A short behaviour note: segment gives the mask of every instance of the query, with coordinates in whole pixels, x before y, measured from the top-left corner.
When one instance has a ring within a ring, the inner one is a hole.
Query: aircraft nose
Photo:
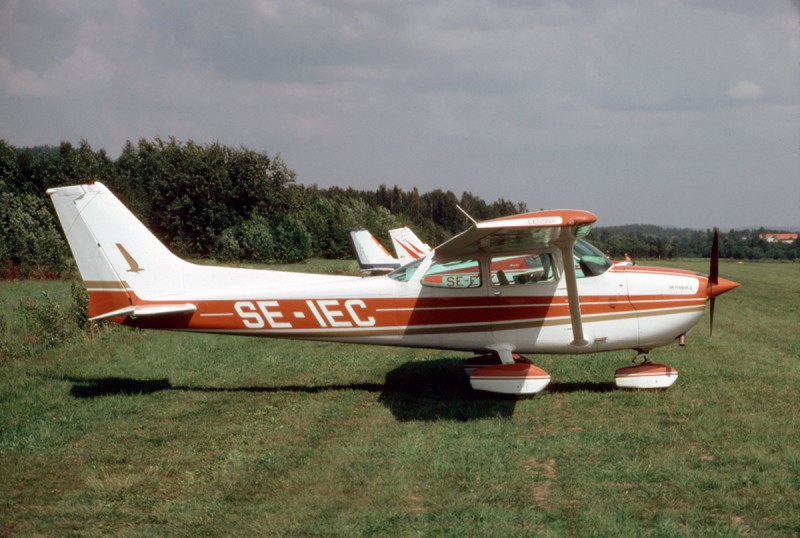
[[[738,287],[740,284],[736,282],[722,278],[718,278],[718,283],[712,283],[709,279],[707,290],[707,294],[709,298],[713,298]]]

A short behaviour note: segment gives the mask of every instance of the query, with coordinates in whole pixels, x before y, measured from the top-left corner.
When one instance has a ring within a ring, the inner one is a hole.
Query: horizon
[[[740,225],[732,227],[725,227],[717,225],[705,226],[684,226],[676,224],[662,224],[643,222],[634,223],[630,222],[615,224],[603,224],[602,216],[596,214],[598,220],[592,227],[593,229],[632,226],[651,226],[663,228],[686,229],[696,231],[712,230],[716,228],[725,233],[732,231],[753,231],[763,229],[772,232],[779,232],[800,233],[800,226],[748,225]],[[60,144],[65,142],[71,144],[73,148],[78,145],[70,141],[62,141],[57,144],[36,144],[29,146],[12,146],[18,151],[30,150],[34,151],[58,151]],[[357,190],[370,191],[375,191],[380,185],[373,187],[358,187],[335,185],[321,186],[314,183],[304,183],[297,177],[296,184],[306,187],[316,186],[325,189],[333,187],[347,188],[351,187]],[[390,189],[397,187],[404,191],[410,191],[416,188],[422,193],[428,192],[442,187],[433,187],[428,190],[424,190],[415,184],[405,188],[398,185],[383,184]],[[105,148],[91,148],[95,152],[104,151],[111,160],[116,162],[123,151],[121,149],[118,155],[114,155]],[[529,212],[542,211],[567,208],[544,208],[534,209],[528,208]],[[499,200],[499,198],[487,199],[480,196],[482,200],[489,203]],[[459,196],[468,191],[460,191],[449,189],[442,190],[450,190]],[[522,200],[507,200],[514,203],[520,203]],[[293,170],[289,163],[285,163]],[[571,209],[585,209],[575,207]],[[280,156],[279,152],[275,156]]]

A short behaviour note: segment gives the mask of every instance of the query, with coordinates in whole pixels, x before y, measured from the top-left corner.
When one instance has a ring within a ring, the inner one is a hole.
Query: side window
[[[493,286],[515,286],[531,284],[542,282],[554,282],[556,278],[552,254],[547,253],[531,254],[512,256],[495,257],[491,259],[490,272]]]
[[[467,289],[481,287],[480,264],[478,260],[458,260],[444,263],[433,263],[425,274],[422,279],[422,285],[430,287]]]

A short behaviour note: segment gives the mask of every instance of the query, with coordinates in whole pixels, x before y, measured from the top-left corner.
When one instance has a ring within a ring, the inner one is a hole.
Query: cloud
[[[756,4],[743,1],[671,2],[468,0],[456,3],[409,0],[405,2],[240,0],[232,2],[200,2],[189,9],[179,3],[150,0],[118,0],[98,3],[91,0],[0,0],[0,137],[20,146],[84,139],[113,153],[128,140],[157,135],[246,146],[284,155],[301,182],[370,188],[380,183],[470,191],[482,197],[525,201],[531,207],[577,206],[625,219],[703,224],[708,217],[675,197],[674,203],[640,204],[660,187],[659,199],[669,200],[676,186],[695,192],[700,201],[714,195],[717,225],[734,218],[749,224],[771,220],[778,209],[758,194],[764,187],[752,179],[768,177],[775,191],[796,193],[793,206],[784,201],[780,220],[798,223],[796,172],[800,164],[796,119],[800,113],[797,14],[790,3]],[[739,214],[730,210],[742,200],[749,202]],[[754,189],[746,195],[731,188],[734,184]]]
[[[16,69],[10,60],[0,57],[0,91],[9,95],[16,96],[44,96],[52,94],[46,84],[38,74],[31,70],[26,68]]]
[[[60,88],[70,91],[99,90],[106,86],[112,79],[114,75],[114,66],[103,54],[81,44],[77,46],[71,54],[58,66],[45,74],[45,79]]]
[[[727,91],[727,95],[731,100],[738,101],[755,101],[760,99],[764,93],[762,88],[757,84],[748,80],[742,80],[731,86]]]
[[[107,87],[114,77],[114,66],[104,55],[92,50],[84,45],[79,45],[58,64],[40,73],[28,68],[17,68],[7,59],[0,57],[0,88],[10,95],[19,96],[42,97],[54,96],[77,92],[81,93],[99,91]]]

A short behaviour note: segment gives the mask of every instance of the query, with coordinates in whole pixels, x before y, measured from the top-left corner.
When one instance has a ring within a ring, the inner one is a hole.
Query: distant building
[[[759,234],[759,239],[762,239],[770,243],[776,243],[774,242],[785,243],[790,244],[798,240],[798,233],[768,233],[766,234]]]

